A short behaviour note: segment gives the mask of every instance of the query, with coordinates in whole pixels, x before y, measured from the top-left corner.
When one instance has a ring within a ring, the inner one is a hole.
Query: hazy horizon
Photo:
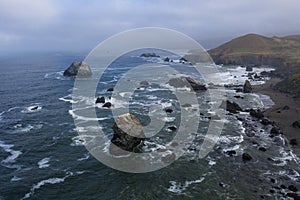
[[[174,29],[188,35],[198,41],[204,48],[209,49],[215,47],[236,37],[251,33],[259,34],[267,36],[282,36],[300,34],[300,27],[296,19],[300,19],[300,2],[295,0],[240,1],[236,0],[224,1],[219,0],[199,1],[194,0],[190,1],[138,1],[134,0],[124,1],[120,0],[106,1],[97,1],[93,0],[83,1],[34,0],[30,1],[0,0],[0,43],[1,47],[0,54],[23,52],[46,52],[50,51],[57,52],[71,51],[76,52],[87,52],[94,48],[98,43],[115,34],[129,29],[147,27],[158,27]]]

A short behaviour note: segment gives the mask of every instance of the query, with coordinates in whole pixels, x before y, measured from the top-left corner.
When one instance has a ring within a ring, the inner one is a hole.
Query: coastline
[[[292,127],[292,123],[297,120],[300,120],[300,98],[294,98],[288,94],[277,91],[272,87],[282,80],[278,78],[272,78],[269,80],[265,82],[267,83],[260,85],[252,86],[254,93],[258,93],[262,94],[267,95],[271,98],[274,104],[271,108],[264,110],[264,115],[276,124],[287,138],[289,143],[292,140],[296,140],[298,144],[294,145],[291,145],[294,152],[297,156],[300,156],[300,129]]]

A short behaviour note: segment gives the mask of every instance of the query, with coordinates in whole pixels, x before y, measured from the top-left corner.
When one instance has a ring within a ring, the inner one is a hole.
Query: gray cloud
[[[107,1],[85,0],[74,1],[68,0],[64,1],[54,0],[33,0],[29,1],[21,0],[0,0],[0,40],[1,52],[14,51],[43,50],[43,51],[52,50],[58,51],[71,50],[78,51],[91,49],[106,38],[121,31],[133,28],[149,26],[154,26],[174,29],[182,32],[194,38],[208,48],[215,46],[229,39],[248,33],[256,33],[270,36],[296,34],[300,33],[300,23],[298,22],[300,17],[300,2],[296,0],[253,0],[249,1],[233,0],[208,0],[204,1],[196,0],[185,1],[173,0],[156,0],[152,1],[140,0],[115,0]]]

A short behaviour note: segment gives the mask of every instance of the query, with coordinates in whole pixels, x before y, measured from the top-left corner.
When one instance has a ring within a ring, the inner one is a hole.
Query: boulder
[[[280,135],[281,133],[281,132],[278,127],[275,127],[275,126],[270,130],[270,134],[273,135]]]
[[[165,112],[168,113],[172,113],[173,111],[173,109],[171,108],[165,108]]]
[[[252,160],[252,156],[248,153],[243,153],[242,156],[243,161],[246,161],[244,162]]]
[[[140,85],[144,86],[148,86],[149,84],[149,82],[147,81],[142,81],[141,80]]]
[[[97,104],[98,103],[105,103],[105,97],[102,96],[97,98],[95,103]]]
[[[168,84],[172,86],[177,88],[184,87],[188,87],[194,90],[195,91],[203,91],[207,90],[206,86],[203,84],[197,81],[190,77],[186,77],[182,76],[183,77],[171,78],[168,82]]]
[[[252,93],[252,86],[249,80],[246,80],[243,87],[243,92],[246,93]]]
[[[33,111],[38,109],[40,107],[37,106],[35,106],[29,109]]]
[[[235,102],[231,102],[228,100],[224,101],[223,100],[221,104],[220,107],[221,108],[225,109],[231,113],[238,113],[239,111],[243,111],[240,106],[236,103]]]
[[[83,78],[91,77],[92,76],[92,72],[90,68],[87,63],[83,62],[74,62],[64,71],[63,75],[66,76],[76,77]]]
[[[143,53],[139,56],[142,57],[161,57],[155,53]]]
[[[269,125],[274,123],[272,122],[268,119],[267,118],[263,118],[261,121],[261,124],[265,125]]]
[[[108,102],[104,103],[104,105],[102,107],[110,108],[112,105],[110,102]]]
[[[290,140],[289,143],[290,145],[294,146],[298,145],[297,139],[294,138]]]
[[[164,59],[165,62],[169,62],[171,60],[167,57],[165,58]]]
[[[300,128],[300,121],[294,121],[292,124],[293,127],[296,128]]]
[[[255,118],[261,119],[265,116],[264,115],[261,110],[257,109],[259,110],[250,109],[250,111],[249,112],[252,117],[257,117]]]
[[[246,71],[253,71],[253,67],[251,66],[246,66]]]
[[[145,137],[141,123],[138,118],[134,115],[129,113],[127,113],[117,117],[115,120],[115,124],[113,126],[113,130],[114,132],[113,137],[111,140],[112,143],[124,150],[132,152],[137,146],[141,144]]]

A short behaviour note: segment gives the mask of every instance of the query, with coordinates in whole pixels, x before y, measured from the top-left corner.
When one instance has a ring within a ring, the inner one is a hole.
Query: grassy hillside
[[[296,35],[283,37],[271,37],[271,38],[255,34],[250,34],[234,39],[216,48],[209,51],[209,53],[213,59],[217,64],[228,64],[251,65],[270,65],[276,67],[300,67],[300,35]]]

